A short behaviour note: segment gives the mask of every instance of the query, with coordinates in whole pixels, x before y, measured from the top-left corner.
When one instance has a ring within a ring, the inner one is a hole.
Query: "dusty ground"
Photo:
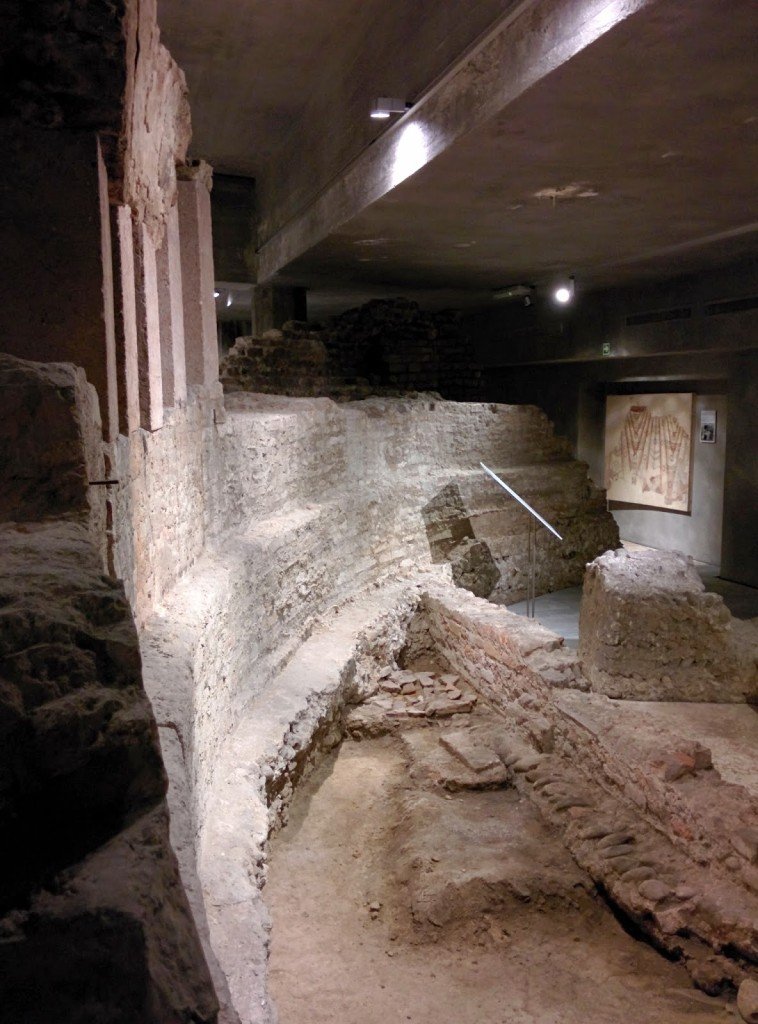
[[[448,793],[430,783],[416,761],[412,779],[406,763],[415,753],[401,737],[349,742],[295,794],[289,825],[273,840],[266,897],[274,922],[270,968],[271,988],[283,1024],[508,1024],[701,1024],[738,1019],[732,1005],[694,991],[685,972],[627,934],[595,895],[590,882],[546,829],[529,803],[511,788]],[[426,729],[422,748],[437,730]]]

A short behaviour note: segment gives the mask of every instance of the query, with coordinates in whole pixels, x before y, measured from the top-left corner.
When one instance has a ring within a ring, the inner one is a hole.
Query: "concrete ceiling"
[[[309,311],[319,316],[376,295],[414,295],[427,305],[481,305],[490,302],[492,290],[520,281],[546,287],[562,276],[575,273],[578,287],[587,290],[691,271],[756,251],[758,213],[754,173],[758,162],[758,88],[754,60],[758,8],[752,0],[735,0],[727,8],[708,0],[660,0],[644,7],[537,81],[486,122],[451,142],[440,154],[281,268],[273,279],[310,288]],[[287,141],[287,131],[306,90],[315,88],[348,43],[333,31],[337,23],[359,41],[372,12],[367,1],[303,5],[312,17],[296,19],[284,49],[273,51],[273,40],[293,13],[293,4],[201,4],[181,3],[185,25],[178,43],[166,38],[194,79],[207,57],[206,48],[186,43],[198,18],[219,37],[211,69],[216,74],[231,46],[229,25],[218,15],[226,8],[268,11],[247,68],[237,66],[227,82],[230,108],[240,100],[247,128],[236,135],[222,116],[210,124],[206,115],[212,104],[201,86],[193,89],[193,117],[209,157],[226,167],[251,172]]]

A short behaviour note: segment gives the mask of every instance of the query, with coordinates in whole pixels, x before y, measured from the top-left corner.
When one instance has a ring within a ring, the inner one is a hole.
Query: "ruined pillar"
[[[307,316],[306,289],[302,287],[287,287],[271,285],[256,285],[253,290],[252,314],[254,335],[259,336],[267,330],[280,327],[289,320],[305,320]]]
[[[121,433],[128,434],[140,427],[140,415],[138,377],[134,240],[131,208],[124,206],[112,207],[111,218],[115,320],[115,347],[120,429]]]
[[[178,206],[174,204],[170,209],[163,241],[157,253],[157,260],[163,405],[168,408],[185,403],[187,395],[186,378],[186,361],[181,258]]]
[[[187,386],[207,386],[217,381],[219,364],[215,311],[210,190],[212,186],[212,170],[206,162],[200,161],[196,164],[178,167],[178,207],[182,278]]]
[[[140,424],[143,429],[153,431],[163,426],[163,397],[161,363],[161,346],[156,249],[144,223],[136,223],[134,227],[135,281],[137,324],[138,387],[139,395]]]
[[[100,144],[98,139],[97,149],[100,220],[101,256],[103,272],[103,312],[104,326],[106,393],[102,398],[104,439],[108,441],[115,441],[119,432],[119,408],[117,374],[114,279],[112,252],[111,219],[108,189],[108,179]]]

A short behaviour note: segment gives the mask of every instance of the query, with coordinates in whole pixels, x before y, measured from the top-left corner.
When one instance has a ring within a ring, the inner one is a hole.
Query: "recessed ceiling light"
[[[214,293],[214,298],[219,298],[220,296],[220,292],[217,290],[215,290]]]
[[[393,97],[380,97],[373,102],[370,114],[372,119],[380,120],[384,120],[389,118],[391,114],[401,114],[406,112],[412,105],[401,98]]]
[[[557,286],[553,292],[553,297],[556,302],[561,305],[567,305],[573,300],[575,293],[575,286],[574,277],[571,276],[568,281]]]
[[[492,298],[495,300],[510,300],[529,297],[534,290],[534,286],[521,283],[517,283],[492,292]]]
[[[554,204],[558,201],[570,200],[580,198],[593,198],[598,196],[599,191],[587,182],[571,182],[562,186],[555,186],[539,189],[533,193],[534,198],[551,200]]]

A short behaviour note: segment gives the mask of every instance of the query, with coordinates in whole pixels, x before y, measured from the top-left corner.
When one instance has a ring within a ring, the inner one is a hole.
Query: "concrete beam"
[[[211,201],[214,265],[217,281],[238,282],[252,282],[254,278],[255,250],[255,182],[251,178],[214,173]]]
[[[258,282],[265,283],[277,272],[433,160],[464,135],[487,122],[526,91],[621,22],[656,0],[523,0],[429,89],[413,107],[321,190],[307,207],[263,242],[258,251]]]

